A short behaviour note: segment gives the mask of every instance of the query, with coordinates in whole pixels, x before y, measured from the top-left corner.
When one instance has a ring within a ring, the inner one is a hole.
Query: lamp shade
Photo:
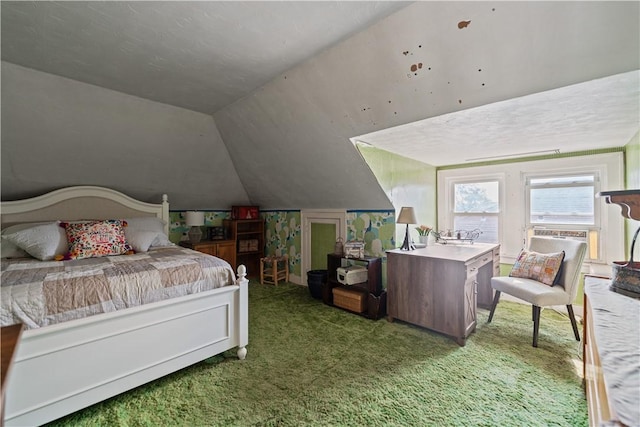
[[[185,215],[185,219],[187,227],[188,226],[203,226],[205,223],[204,212],[198,211],[187,211]]]
[[[414,209],[413,207],[402,207],[399,215],[396,221],[396,223],[403,224],[416,224],[417,222],[415,214]]]

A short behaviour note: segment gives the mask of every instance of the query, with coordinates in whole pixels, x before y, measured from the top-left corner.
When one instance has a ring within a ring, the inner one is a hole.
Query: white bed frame
[[[245,266],[239,266],[237,284],[206,292],[111,313],[103,314],[23,332],[7,380],[5,411],[5,425],[40,425],[66,415],[235,347],[240,360],[246,358],[248,339],[248,283]],[[166,194],[161,204],[153,204],[137,201],[117,191],[93,186],[80,186],[61,189],[38,197],[19,201],[2,202],[1,211],[2,227],[15,223],[56,220],[127,218],[137,216],[157,216],[169,224],[169,208]]]

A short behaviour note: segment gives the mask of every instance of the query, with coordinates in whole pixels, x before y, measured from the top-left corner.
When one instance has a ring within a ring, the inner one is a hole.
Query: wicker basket
[[[367,307],[367,296],[364,291],[360,291],[355,289],[348,289],[336,287],[337,288],[333,288],[333,302],[335,306],[357,313],[363,313]]]
[[[624,261],[620,262],[619,261],[613,262],[612,280],[611,282],[610,289],[615,292],[631,297],[640,299],[640,262],[634,262],[633,260],[635,244],[640,230],[640,226],[634,235],[631,247],[630,255],[630,259],[628,262]]]

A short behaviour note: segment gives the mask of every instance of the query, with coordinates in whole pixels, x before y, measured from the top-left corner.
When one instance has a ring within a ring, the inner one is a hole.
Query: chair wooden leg
[[[487,323],[490,323],[492,320],[494,313],[496,307],[499,301],[501,292],[499,291],[495,291],[495,293],[490,312]]]
[[[272,268],[274,284],[276,287],[278,284],[278,277],[279,273],[278,272],[278,260],[276,259],[273,260]]]
[[[566,305],[570,319],[574,333],[574,335],[577,341],[580,341],[580,337],[576,321],[574,314],[573,308],[571,304],[567,304],[569,305]]]
[[[540,317],[541,307],[533,305],[532,306],[532,315],[534,324],[533,337],[533,347],[538,347],[538,336]]]

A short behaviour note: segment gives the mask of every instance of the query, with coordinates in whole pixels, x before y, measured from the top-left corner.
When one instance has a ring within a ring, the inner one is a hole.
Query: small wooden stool
[[[289,268],[288,255],[287,255],[277,257],[277,256],[264,257],[260,259],[260,284],[273,284],[277,286],[279,281],[289,282]]]

